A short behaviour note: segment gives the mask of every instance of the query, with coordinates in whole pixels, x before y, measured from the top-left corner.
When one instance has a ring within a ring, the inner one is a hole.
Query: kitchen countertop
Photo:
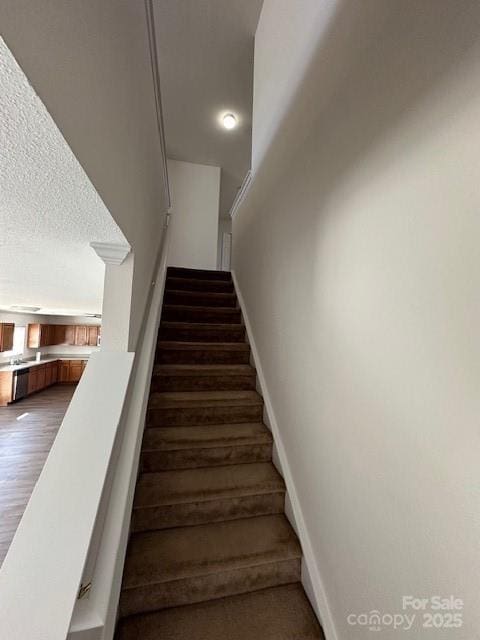
[[[90,354],[73,355],[65,354],[61,354],[50,357],[44,357],[39,361],[33,360],[17,365],[0,365],[0,373],[5,372],[15,372],[24,369],[30,368],[34,366],[38,366],[59,360],[88,360]]]

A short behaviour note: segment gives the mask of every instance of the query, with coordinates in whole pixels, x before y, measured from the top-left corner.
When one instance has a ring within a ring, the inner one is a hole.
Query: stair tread
[[[126,618],[120,623],[118,640],[157,640],[161,638],[173,640],[256,640],[324,640],[324,636],[300,583],[286,585],[228,597]]]
[[[193,291],[181,289],[169,289],[165,293],[172,294],[177,294],[180,296],[188,298],[197,298],[201,297],[207,299],[225,299],[236,300],[236,294],[233,292],[204,291],[200,290],[193,290]]]
[[[174,408],[197,407],[230,406],[263,405],[263,399],[256,391],[236,390],[230,390],[226,391],[194,391],[172,392],[155,392],[150,395],[149,404],[150,408]]]
[[[233,284],[232,280],[217,280],[197,278],[181,277],[168,275],[166,279],[166,289],[172,288],[170,289],[178,290],[175,286],[185,286],[189,284],[195,287],[205,287],[208,291],[208,287],[220,285],[221,286],[226,286],[230,288],[230,292],[233,292]],[[191,290],[197,290],[196,288]]]
[[[293,530],[283,515],[255,517],[224,522],[133,534],[130,542],[125,565],[123,591],[153,584],[157,584],[227,571],[301,558],[301,548]]]
[[[232,307],[210,306],[191,305],[171,304],[164,304],[163,307],[163,311],[173,310],[186,311],[206,311],[214,313],[218,312],[223,313],[228,313],[233,315],[238,314],[240,310],[236,308]]]
[[[238,424],[225,424],[190,427],[186,426],[153,428],[146,429],[142,449],[144,451],[154,451],[158,450],[169,451],[191,449],[268,444],[272,442],[272,434],[263,423],[240,423]]]
[[[210,330],[212,329],[217,330],[232,330],[238,331],[239,328],[245,328],[241,323],[218,323],[196,322],[168,321],[161,320],[161,327],[167,328],[190,329],[197,330],[201,329]]]
[[[262,494],[285,491],[285,486],[283,480],[272,463],[252,463],[246,464],[167,471],[141,474],[138,482],[134,508],[195,502],[205,502],[211,500]]]
[[[198,269],[193,269],[182,267],[172,267],[167,267],[167,276],[172,277],[194,279],[219,279],[229,281],[231,281],[231,272],[227,271]]]
[[[249,351],[250,347],[247,343],[241,342],[200,342],[172,341],[162,340],[157,343],[158,348],[165,350],[179,350],[192,351],[196,350],[213,351]]]
[[[234,365],[214,364],[160,364],[154,366],[153,376],[168,376],[172,375],[179,376],[224,376],[247,375],[255,375],[256,371],[251,365],[241,364]]]

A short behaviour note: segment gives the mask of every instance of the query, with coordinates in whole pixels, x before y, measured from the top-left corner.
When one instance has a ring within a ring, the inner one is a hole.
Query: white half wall
[[[271,99],[261,105],[262,113],[283,114],[267,148],[254,132],[253,146],[262,154],[250,190],[233,220],[233,266],[244,300],[266,384],[318,571],[327,596],[320,613],[331,617],[327,639],[354,640],[375,635],[348,617],[377,610],[382,614],[403,614],[403,597],[455,596],[463,601],[461,628],[424,628],[423,612],[406,610],[417,615],[409,635],[385,624],[376,636],[388,640],[405,636],[443,640],[469,640],[479,634],[479,608],[480,381],[480,182],[478,178],[480,154],[480,4],[472,1],[336,2],[327,29],[311,36],[316,41],[304,43],[305,32],[291,26],[317,20],[317,3],[266,0],[257,36],[256,50],[266,51],[279,40],[294,55],[297,45],[309,51],[295,95],[281,98],[271,87]],[[261,22],[279,6],[289,13],[278,27]],[[281,57],[271,59],[271,78],[289,72]],[[255,76],[256,97],[260,95],[259,83],[271,81]]]
[[[170,242],[168,264],[173,266],[204,269],[217,269],[217,250],[219,215],[220,173],[219,167],[184,162],[168,159],[168,169],[172,202],[170,225]]]

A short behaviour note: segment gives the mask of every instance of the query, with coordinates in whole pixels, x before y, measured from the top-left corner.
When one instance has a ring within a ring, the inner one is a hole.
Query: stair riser
[[[210,280],[219,281],[217,280],[231,282],[231,272],[214,271],[195,269],[187,269],[176,267],[169,267],[167,270],[167,277],[190,279]]]
[[[199,291],[203,292],[222,293],[233,293],[234,291],[233,283],[228,281],[206,280],[200,280],[181,278],[167,278],[165,287],[166,291],[171,290]]]
[[[185,449],[169,451],[144,451],[141,456],[141,472],[156,472],[183,469],[209,467],[272,461],[272,443],[255,445],[235,446],[219,447],[200,449]]]
[[[156,364],[227,364],[249,364],[250,360],[250,355],[248,351],[215,351],[198,349],[194,350],[167,350],[158,348],[156,355]]]
[[[161,326],[159,333],[159,339],[164,341],[187,342],[213,342],[217,343],[228,342],[244,342],[245,338],[245,328],[241,326],[233,325],[227,329],[221,329],[213,327],[205,328],[173,328]]]
[[[170,408],[149,408],[147,415],[147,426],[153,426],[157,427],[168,426],[189,426],[213,424],[222,424],[252,422],[261,422],[263,418],[263,407],[259,405],[245,406],[227,406]]]
[[[235,308],[237,305],[236,295],[232,294],[218,294],[206,295],[202,292],[194,293],[189,293],[181,291],[165,291],[164,303],[170,305],[200,306],[203,307],[226,307]]]
[[[300,558],[279,562],[275,562],[202,576],[188,578],[124,590],[121,595],[120,606],[120,615],[124,616],[221,598],[233,595],[292,583],[300,580],[301,568]]]
[[[220,308],[216,309],[203,309],[199,306],[198,309],[188,309],[176,308],[164,309],[162,316],[162,321],[177,322],[202,323],[233,324],[241,324],[241,314],[239,310],[228,310]]]
[[[211,376],[155,376],[152,380],[151,391],[173,391],[171,392],[194,391],[227,390],[255,390],[256,386],[256,377],[253,373],[252,375],[237,375]]]
[[[258,516],[280,514],[284,509],[284,492],[264,494],[212,500],[193,503],[169,505],[149,508],[136,508],[133,512],[132,530],[138,532],[164,529],[182,526],[190,526]]]

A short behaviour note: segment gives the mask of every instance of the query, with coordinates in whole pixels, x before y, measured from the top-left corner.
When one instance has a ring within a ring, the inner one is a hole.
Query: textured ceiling
[[[47,111],[3,41],[0,37],[0,308],[8,308],[13,305],[34,305],[42,308],[42,312],[101,313],[104,265],[88,245],[93,241],[126,243],[124,237]]]
[[[237,190],[250,166],[251,146],[251,121],[253,78],[253,56],[254,36],[263,0],[155,0],[155,17],[167,150],[170,158],[220,166],[222,170],[220,202],[220,216],[227,215]],[[219,124],[218,114],[232,110],[239,118],[239,127],[228,132]]]

